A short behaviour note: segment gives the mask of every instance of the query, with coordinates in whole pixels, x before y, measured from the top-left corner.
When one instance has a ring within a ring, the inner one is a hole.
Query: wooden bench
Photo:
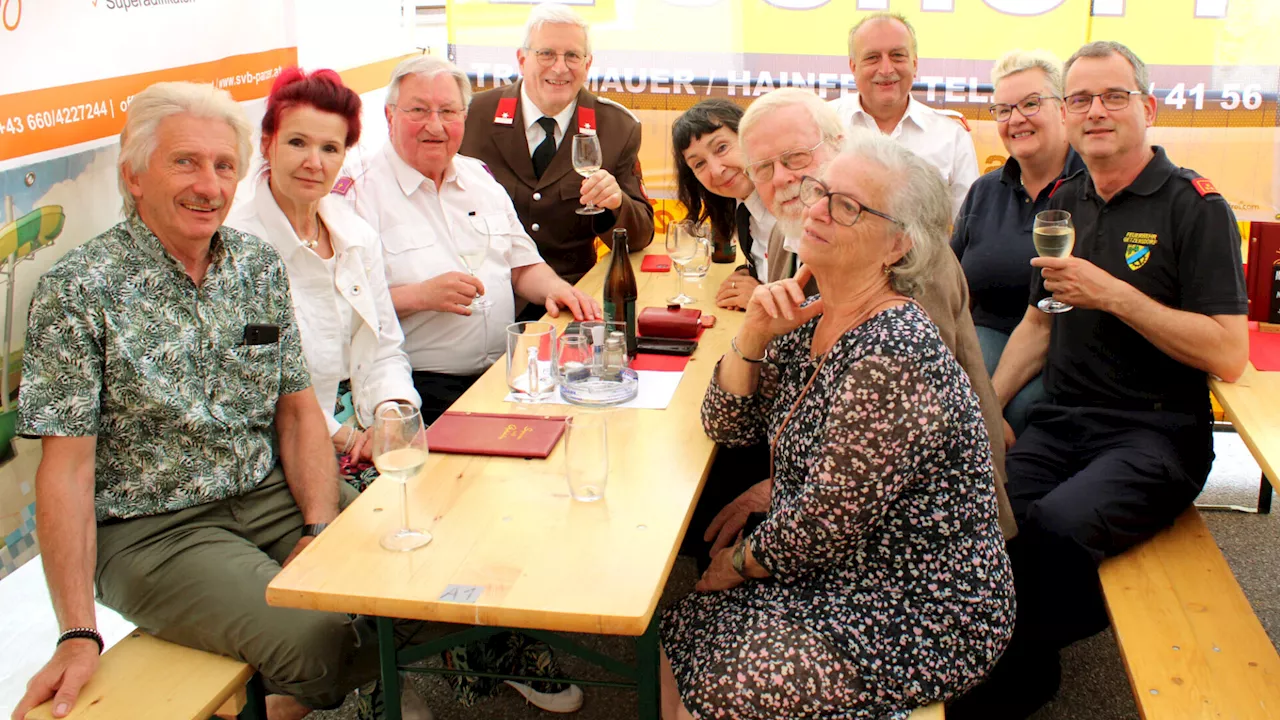
[[[1145,720],[1190,720],[1201,718],[1248,720],[1280,717],[1280,656],[1255,614],[1198,511],[1192,506],[1172,526],[1145,543],[1117,557],[1105,560],[1100,567],[1100,577],[1111,621],[1141,717]]]
[[[244,720],[266,720],[261,684],[251,666],[233,659],[159,640],[141,631],[135,631],[104,654],[97,672],[82,691],[68,720],[206,720],[215,714],[236,714]],[[28,720],[52,720],[52,702],[48,702],[27,714]]]
[[[939,703],[914,710],[909,717],[909,720],[944,720],[944,704]]]

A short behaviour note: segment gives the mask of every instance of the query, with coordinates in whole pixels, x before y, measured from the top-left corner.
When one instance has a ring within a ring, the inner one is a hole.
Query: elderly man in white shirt
[[[891,136],[917,155],[938,169],[947,185],[953,202],[953,212],[958,212],[970,186],[979,176],[975,147],[960,112],[932,108],[914,99],[911,90],[917,69],[917,43],[914,29],[902,15],[886,12],[878,12],[865,16],[849,32],[849,66],[854,75],[858,92],[829,102],[846,128],[874,130]]]
[[[422,56],[403,61],[393,73],[385,105],[391,141],[371,160],[350,194],[357,212],[380,233],[392,300],[401,323],[416,388],[421,396],[424,421],[430,422],[450,406],[505,350],[505,327],[515,320],[515,295],[545,307],[554,318],[565,307],[579,320],[599,319],[600,304],[560,278],[542,259],[532,239],[525,233],[510,199],[481,161],[457,155],[464,134],[466,111],[471,96],[469,80],[457,67],[442,58]],[[488,251],[472,276],[460,257],[467,248],[483,246],[488,235]],[[482,296],[491,306],[482,311],[475,301]]]

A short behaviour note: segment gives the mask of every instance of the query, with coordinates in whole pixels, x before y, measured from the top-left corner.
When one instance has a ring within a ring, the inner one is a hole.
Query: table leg
[[[639,714],[640,720],[659,720],[661,703],[660,673],[659,628],[660,613],[655,611],[650,624],[645,633],[637,639],[637,682]]]
[[[376,619],[384,703],[383,720],[401,720],[401,696],[396,654],[396,645],[393,622],[391,618],[379,617]]]
[[[1271,510],[1271,504],[1273,492],[1272,487],[1264,472],[1261,477],[1257,509],[1258,514],[1269,514]]]

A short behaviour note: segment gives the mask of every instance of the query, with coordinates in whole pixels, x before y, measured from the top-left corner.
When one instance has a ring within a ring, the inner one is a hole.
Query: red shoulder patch
[[[962,115],[954,115],[948,114],[946,116],[960,124],[967,132],[971,132],[971,129],[967,122],[966,118]]]
[[[495,111],[494,124],[510,126],[514,124],[516,109],[516,98],[512,97],[500,98]]]
[[[1202,197],[1212,194],[1221,194],[1209,179],[1204,177],[1192,179],[1191,183],[1193,186]]]
[[[353,179],[349,176],[343,176],[336,181],[330,193],[341,196],[345,196],[354,185]]]

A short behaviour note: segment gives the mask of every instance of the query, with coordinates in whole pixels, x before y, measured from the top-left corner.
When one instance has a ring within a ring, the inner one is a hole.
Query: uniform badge
[[[1212,194],[1216,194],[1220,195],[1220,193],[1209,179],[1204,177],[1192,179],[1191,183],[1198,193],[1203,197]]]
[[[1125,259],[1128,266],[1131,270],[1136,271],[1143,267],[1150,259],[1157,244],[1157,235],[1152,233],[1128,232],[1124,238],[1125,246]]]
[[[494,124],[510,126],[514,124],[516,112],[516,98],[512,97],[500,98],[495,113],[494,120]]]
[[[578,107],[577,111],[578,125],[578,132],[581,134],[591,135],[596,134],[597,128],[595,110],[591,108]]]
[[[341,176],[335,183],[330,193],[341,196],[345,196],[354,185],[354,180],[348,176]]]

